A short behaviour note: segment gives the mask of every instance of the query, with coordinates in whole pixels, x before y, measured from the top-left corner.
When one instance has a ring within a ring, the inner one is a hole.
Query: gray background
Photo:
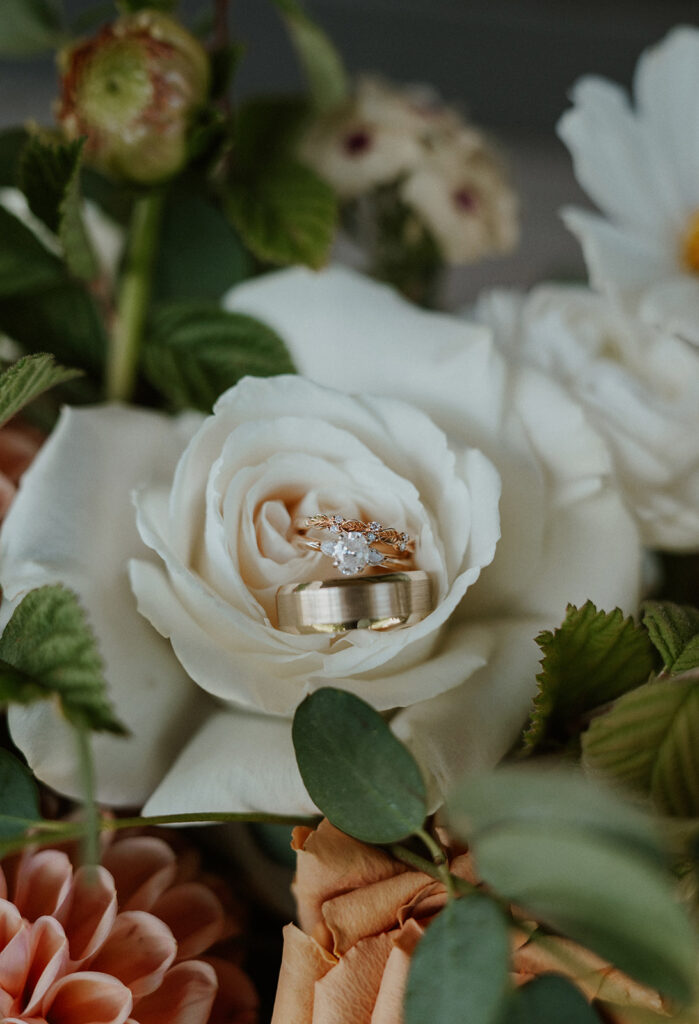
[[[449,101],[456,101],[501,141],[522,197],[523,241],[516,255],[451,273],[446,295],[450,304],[468,301],[480,287],[493,284],[529,285],[545,276],[568,277],[583,272],[577,246],[561,226],[556,210],[567,202],[585,202],[574,181],[567,153],[555,137],[554,124],[567,105],[566,92],[579,75],[593,71],[629,85],[637,55],[677,23],[699,24],[698,0],[548,0],[307,0],[307,8],[333,37],[351,71],[377,70],[398,81],[431,82]],[[277,16],[269,0],[233,0],[231,23],[234,35],[248,46],[236,85],[239,93],[289,91],[301,85],[298,69]],[[0,127],[27,119],[50,120],[56,76],[50,58],[28,61],[0,61]],[[201,0],[183,0],[182,9],[186,18],[195,19],[210,7]],[[70,17],[76,17],[95,4],[82,0],[66,0]]]

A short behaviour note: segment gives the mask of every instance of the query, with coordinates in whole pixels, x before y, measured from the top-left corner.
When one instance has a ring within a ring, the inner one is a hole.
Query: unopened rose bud
[[[205,100],[209,84],[209,63],[204,49],[192,35],[173,19],[159,12],[145,10],[118,19],[91,38],[77,43],[58,55],[63,87],[58,116],[66,136],[71,139],[87,136],[86,154],[93,164],[110,174],[142,183],[152,183],[176,173],[185,162],[187,134],[193,113]]]

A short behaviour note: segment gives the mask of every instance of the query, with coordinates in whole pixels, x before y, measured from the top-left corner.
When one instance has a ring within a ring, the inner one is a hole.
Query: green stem
[[[151,289],[152,276],[164,203],[164,191],[154,190],[136,200],[132,213],[128,251],[117,302],[116,320],[111,335],[108,357],[106,389],[108,399],[114,401],[128,401],[132,395],[137,375],[138,363],[144,325]]]
[[[453,899],[455,895],[454,885],[446,856],[442,848],[430,834],[425,829],[421,829],[416,833],[430,852],[434,863],[438,870],[446,889],[448,898]]]
[[[95,801],[94,786],[94,768],[92,756],[90,732],[84,728],[77,728],[76,732],[81,780],[83,787],[84,813],[84,860],[87,865],[94,866],[99,863],[99,817]]]

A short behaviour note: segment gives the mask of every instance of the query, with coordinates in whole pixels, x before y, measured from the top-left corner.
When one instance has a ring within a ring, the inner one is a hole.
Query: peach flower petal
[[[322,907],[323,915],[334,940],[333,952],[340,957],[362,938],[390,930],[398,925],[398,915],[400,908],[412,908],[425,892],[431,892],[436,884],[423,872],[409,871],[327,900]],[[445,900],[445,893],[442,885],[442,905]]]
[[[407,921],[398,938],[394,938],[394,947],[391,951],[387,960],[371,1020],[371,1024],[403,1024],[403,999],[411,962],[411,957],[417,943],[422,936],[423,930],[417,922],[411,919]]]
[[[60,979],[48,993],[42,1008],[42,1015],[52,1024],[124,1024],[130,1014],[132,1007],[132,997],[130,991],[116,979],[96,972],[79,972]]]
[[[259,1004],[259,999],[256,991],[250,980],[239,966],[217,957],[207,957],[206,960],[215,970],[218,982],[218,992],[214,1002],[208,1024],[257,1024]]]
[[[156,990],[161,983],[167,970],[174,961],[177,953],[177,943],[169,927],[153,915],[142,911],[132,911],[119,914],[108,938],[90,964],[90,969],[114,976],[130,989],[136,1001]]]
[[[6,900],[8,895],[8,890],[7,881],[5,875],[3,871],[2,866],[0,866],[0,899]]]
[[[292,848],[297,851],[297,873],[294,887],[301,929],[314,936],[329,948],[331,944],[331,936],[325,925],[321,908],[325,901],[340,894],[393,876],[408,870],[383,852],[344,835],[325,819],[314,830],[298,827],[292,832]]]
[[[32,462],[45,438],[41,432],[27,424],[21,424],[17,422],[12,425],[7,425],[0,430],[0,474],[8,478],[12,483],[17,484],[22,475]]]
[[[385,967],[393,945],[387,933],[363,939],[347,952],[334,969],[315,984],[314,1019],[325,1024],[370,1024]]]
[[[7,992],[14,998],[22,991],[28,971],[31,953],[31,945],[29,927],[23,923],[21,915],[13,904],[5,900],[0,900],[0,993]]]
[[[168,844],[161,839],[151,836],[133,836],[113,843],[102,856],[102,864],[113,875],[119,898],[119,910],[150,910],[154,902],[173,882],[177,873],[176,855]]]
[[[0,472],[0,524],[5,517],[17,493],[17,488],[13,483]]]
[[[65,853],[52,849],[26,852],[19,858],[14,884],[13,901],[21,913],[28,921],[32,922],[43,916],[55,915],[70,893],[73,870],[69,858]]]
[[[316,982],[326,976],[337,964],[336,958],[311,937],[306,934],[292,923],[283,928],[284,941],[283,956],[271,1024],[312,1024],[314,1013],[314,994]]]
[[[225,924],[225,916],[223,908],[217,896],[207,887],[198,883],[190,882],[170,888],[154,904],[150,911],[168,925],[176,939],[178,946],[177,959],[181,960],[194,958],[215,944],[223,935]]]
[[[200,960],[182,962],[174,965],[166,974],[162,985],[157,991],[139,1001],[136,1008],[136,1021],[140,1024],[206,1024],[217,992],[218,984],[215,970],[211,965]]]
[[[111,931],[117,915],[117,899],[114,881],[110,873],[102,866],[95,867],[81,867],[74,873],[73,884],[69,899],[56,916],[63,926],[68,941],[71,960],[77,964],[94,955],[105,941]]]
[[[30,928],[30,939],[31,947],[29,967],[24,985],[24,1014],[31,1016],[38,1013],[46,993],[62,974],[68,961],[68,944],[63,930],[57,921],[50,917],[42,917]]]

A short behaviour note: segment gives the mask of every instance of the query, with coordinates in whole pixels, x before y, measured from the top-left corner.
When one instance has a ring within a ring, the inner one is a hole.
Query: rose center
[[[691,215],[688,228],[684,236],[682,250],[683,260],[686,267],[693,272],[699,274],[699,210],[697,210]]]

